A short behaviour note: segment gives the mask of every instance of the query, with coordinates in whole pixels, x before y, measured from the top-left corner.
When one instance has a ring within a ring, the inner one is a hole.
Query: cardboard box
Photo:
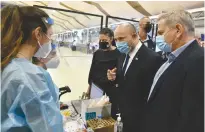
[[[88,107],[93,100],[96,100],[97,102],[101,99],[99,98],[95,99],[85,100],[83,100],[81,106],[82,104],[81,109],[81,115],[82,119],[86,122],[87,120],[94,119],[99,116],[103,117],[102,118],[106,117],[110,117],[111,115],[111,103],[107,104],[103,106],[88,108]]]
[[[92,119],[87,121],[88,127],[91,127],[92,128],[94,132],[114,132],[114,128],[115,120],[113,118],[109,117],[108,118],[96,119]]]

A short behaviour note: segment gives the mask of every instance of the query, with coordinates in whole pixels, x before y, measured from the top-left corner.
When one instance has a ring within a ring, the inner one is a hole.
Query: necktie
[[[127,67],[130,56],[127,54],[125,60],[125,61],[123,68],[123,72],[125,76],[126,67]]]
[[[169,63],[173,62],[176,58],[171,52],[168,56],[168,61]]]

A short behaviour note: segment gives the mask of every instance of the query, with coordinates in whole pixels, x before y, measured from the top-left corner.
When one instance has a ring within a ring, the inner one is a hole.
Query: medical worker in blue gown
[[[48,83],[47,83],[50,90],[54,92],[51,93],[55,93],[53,95],[54,100],[55,99],[58,106],[60,109],[60,103],[58,99],[56,98],[59,98],[59,89],[55,84],[52,79],[48,71],[46,70],[49,69],[55,69],[59,66],[60,62],[60,58],[58,54],[56,52],[56,46],[51,44],[52,50],[50,52],[47,57],[42,58],[41,56],[42,56],[40,52],[40,54],[36,53],[34,57],[32,59],[33,64],[37,65],[38,67],[39,65],[39,69],[43,72],[46,79]],[[45,47],[44,45],[43,49]]]
[[[54,82],[46,76],[45,71],[38,66],[32,64],[31,59],[34,56],[43,58],[47,57],[51,49],[51,40],[53,20],[43,11],[37,8],[33,7],[26,6],[22,7],[9,5],[1,9],[1,67],[2,71],[1,80],[1,131],[4,132],[63,132],[62,116],[61,115],[58,102],[58,92],[54,87],[48,86]]]

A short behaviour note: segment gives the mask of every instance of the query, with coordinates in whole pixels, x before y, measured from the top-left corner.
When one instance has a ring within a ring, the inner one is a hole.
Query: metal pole
[[[156,24],[156,32],[155,37],[155,41],[156,43],[156,38],[158,30],[158,24]]]
[[[109,16],[106,16],[106,22],[105,26],[107,29],[108,25],[108,20]]]
[[[95,14],[82,12],[69,10],[65,9],[57,8],[49,7],[36,5],[32,5],[35,7],[48,9],[61,11],[75,13],[80,14],[93,16],[98,17],[102,17],[102,15],[97,15]]]
[[[135,22],[140,22],[132,19],[130,19],[124,18],[111,16],[107,16],[110,18],[118,19],[122,20]]]
[[[89,41],[89,30],[87,29],[86,28],[87,32],[87,44]]]
[[[154,24],[152,24],[152,38],[153,40],[154,30]]]
[[[100,30],[102,30],[103,26],[103,16],[101,16],[101,25]]]

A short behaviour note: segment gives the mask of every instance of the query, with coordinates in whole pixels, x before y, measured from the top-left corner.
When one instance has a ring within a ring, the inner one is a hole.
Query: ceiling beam
[[[57,20],[55,20],[55,22],[60,23],[62,23],[66,28],[70,30],[69,26],[68,28],[67,25],[65,23]],[[55,24],[55,23],[54,22],[54,24]]]
[[[57,25],[66,30],[67,29],[60,24],[56,23],[54,23]]]
[[[134,1],[126,1],[131,7],[137,11],[145,16],[151,16],[151,14],[142,7],[139,3],[140,2]]]
[[[64,25],[60,24],[62,23],[57,22],[57,24],[55,21],[55,24],[60,26],[64,29],[66,30],[70,30],[71,32],[71,29],[70,29]]]
[[[67,24],[64,24],[64,22],[56,20],[54,21],[63,25],[63,26],[69,29],[70,28],[65,25]]]
[[[101,5],[95,2],[91,1],[82,1],[84,2],[93,6],[94,6],[101,12],[105,15],[108,16],[110,16],[110,14],[109,14],[103,9]],[[113,21],[120,22],[120,21],[116,19],[112,19],[115,20]]]
[[[58,13],[62,15],[73,19],[79,24],[85,28],[87,27],[79,21],[74,17],[63,13],[59,11],[57,11]]]
[[[72,25],[73,29],[74,28],[76,27],[69,21],[65,19],[58,17],[53,14],[51,15],[56,18],[67,22],[71,25]]]
[[[199,13],[195,18],[201,17],[200,16],[202,13],[204,17],[204,12],[202,11],[200,12]]]
[[[74,11],[83,12],[83,11],[78,10],[71,7],[67,5],[62,2],[60,2],[60,5],[70,10]],[[87,15],[84,15],[85,17],[91,20]]]
[[[35,1],[38,3],[42,4],[44,6],[49,6],[47,4],[41,1]]]
[[[20,1],[18,1],[22,4],[27,6],[31,6],[30,5],[24,2]]]

